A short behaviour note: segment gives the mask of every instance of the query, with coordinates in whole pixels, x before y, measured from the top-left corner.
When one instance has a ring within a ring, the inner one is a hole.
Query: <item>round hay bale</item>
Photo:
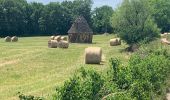
[[[121,39],[119,38],[117,38],[118,42],[118,45],[121,45]]]
[[[121,45],[121,40],[118,38],[114,38],[116,39],[110,39],[110,46],[114,46]]]
[[[50,39],[53,40],[54,40],[55,36],[51,36]]]
[[[100,64],[100,63],[102,59],[102,49],[99,47],[89,47],[85,49],[85,64]]]
[[[59,42],[61,40],[61,36],[57,36],[53,39]]]
[[[11,37],[7,36],[6,38],[5,36],[5,40],[4,38],[5,42],[11,42]]]
[[[48,43],[48,47],[51,48],[57,48],[58,44],[59,43],[55,40],[49,40]]]
[[[11,38],[11,42],[17,42],[18,41],[18,37],[14,36]]]
[[[58,42],[58,47],[61,48],[68,48],[69,46],[69,42],[67,41],[61,40],[63,41]]]
[[[61,37],[61,40],[63,40],[67,41],[67,37]]]
[[[106,36],[109,36],[109,33],[105,33],[102,35]]]
[[[166,38],[168,35],[168,33],[165,33],[161,34],[162,39],[163,38]]]
[[[170,45],[170,41],[167,40],[167,38],[162,38],[161,41],[162,44],[165,44]]]

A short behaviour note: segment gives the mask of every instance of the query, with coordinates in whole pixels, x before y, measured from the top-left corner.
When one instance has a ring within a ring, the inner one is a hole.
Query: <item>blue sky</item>
[[[93,8],[98,7],[105,5],[108,5],[113,7],[114,8],[118,6],[121,2],[123,0],[92,0],[94,1]],[[26,0],[29,2],[34,2],[32,1],[36,2],[40,2],[46,4],[48,4],[50,2],[61,2],[65,0]]]

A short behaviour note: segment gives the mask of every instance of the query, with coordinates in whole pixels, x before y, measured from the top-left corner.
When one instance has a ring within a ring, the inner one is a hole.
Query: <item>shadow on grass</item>
[[[101,66],[105,65],[105,61],[101,61],[100,64],[84,64],[87,65],[97,65]]]

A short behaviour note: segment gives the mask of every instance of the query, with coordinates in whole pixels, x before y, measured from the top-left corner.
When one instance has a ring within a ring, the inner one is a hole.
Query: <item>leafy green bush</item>
[[[110,95],[107,95],[109,96],[105,99],[108,100],[134,100],[136,99],[132,99],[130,94],[125,92],[116,92],[118,93],[114,93]]]
[[[127,70],[127,67],[121,65],[120,61],[117,59],[111,58],[110,60],[111,66],[111,70],[109,70],[107,76],[112,76],[112,81],[117,84],[117,87],[121,89],[127,89],[129,86],[129,77],[126,77],[128,74],[126,70]]]
[[[72,79],[71,77],[70,80],[65,82],[63,87],[59,88],[57,88],[57,96],[54,97],[54,99],[69,100],[94,100],[98,98],[98,97],[97,93],[99,92],[103,85],[104,81],[101,76],[101,75],[96,72],[97,71],[90,70],[86,70],[83,68],[81,68],[78,74],[77,72]]]

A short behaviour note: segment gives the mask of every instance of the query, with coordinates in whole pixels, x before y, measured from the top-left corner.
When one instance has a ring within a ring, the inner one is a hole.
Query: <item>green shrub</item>
[[[155,53],[148,55],[144,58],[142,58],[139,56],[134,56],[130,59],[129,64],[130,71],[132,76],[132,80],[134,81],[138,80],[143,81],[147,81],[152,85],[151,87],[154,91],[155,92],[159,93],[161,90],[161,84],[163,84],[164,83],[168,73],[170,67],[169,60],[170,59],[167,59],[164,55],[160,54],[161,55],[157,54],[153,54]],[[144,89],[148,91],[151,89]]]
[[[57,89],[57,97],[56,95],[55,99],[68,100],[94,100],[98,99],[98,93],[102,87],[104,82],[104,80],[100,77],[102,76],[95,71],[91,70],[86,70],[83,68],[81,68],[78,74],[77,72],[72,79],[71,77],[70,80],[65,82],[63,87]]]
[[[110,95],[107,95],[109,96],[105,99],[108,100],[134,100],[136,99],[132,99],[130,94],[125,92],[116,92],[118,93],[114,93]]]
[[[155,94],[159,95],[162,94],[162,85],[166,84],[165,83],[165,81],[168,75],[170,70],[169,55],[167,51],[165,50],[150,50],[149,52],[145,53],[145,56],[142,56],[138,53],[134,54],[130,59],[127,66],[123,66],[117,59],[113,59],[113,57],[110,61],[112,66],[107,75],[110,78],[112,78],[110,82],[114,83],[116,84],[119,91],[126,91],[131,94],[131,99],[144,100],[148,100],[152,99]]]

